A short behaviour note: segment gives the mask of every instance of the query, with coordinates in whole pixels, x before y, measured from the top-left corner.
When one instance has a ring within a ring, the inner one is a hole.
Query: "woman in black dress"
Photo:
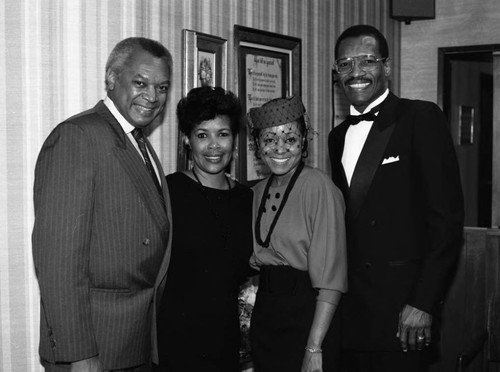
[[[193,89],[178,103],[177,112],[180,129],[184,136],[184,142],[191,152],[192,168],[187,171],[177,172],[166,177],[172,204],[173,224],[172,228],[173,236],[172,254],[165,289],[159,316],[159,334],[160,370],[169,372],[184,371],[238,371],[240,338],[238,314],[238,288],[250,273],[249,258],[252,252],[252,229],[251,225],[252,191],[233,180],[225,172],[231,160],[241,117],[241,107],[235,95],[221,88],[203,87]]]

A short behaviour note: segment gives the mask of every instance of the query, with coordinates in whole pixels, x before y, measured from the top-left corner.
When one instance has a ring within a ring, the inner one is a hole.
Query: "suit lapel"
[[[113,150],[114,154],[121,164],[135,186],[141,198],[157,223],[160,231],[168,231],[164,228],[168,222],[166,211],[162,204],[156,188],[140,155],[126,135],[118,122],[104,104],[101,101],[96,107],[96,111],[102,118],[108,122],[116,136],[116,145]],[[161,176],[164,175],[156,155],[150,146],[150,151],[154,158]],[[164,182],[162,178],[162,186],[165,194]]]
[[[172,220],[172,213],[169,194],[168,187],[163,169],[159,160],[156,153],[147,139],[146,137],[145,141],[153,158],[153,161],[156,163],[159,174],[161,180],[161,184],[163,195],[164,210],[167,214],[167,223],[171,224],[170,223]],[[161,284],[166,276],[170,260],[171,250],[167,248],[167,250],[160,268],[156,281],[155,288],[159,288]],[[169,232],[167,247],[171,247],[172,236],[171,225],[169,225]],[[153,310],[156,312],[157,309]]]
[[[157,330],[156,321],[160,306],[166,277],[171,256],[171,249],[172,235],[171,224],[169,227],[169,235],[167,239],[166,252],[163,258],[154,286],[155,289],[153,311],[153,322],[151,330],[152,360],[154,363],[159,364]],[[160,176],[165,208],[167,215],[167,222],[172,221],[171,208],[168,187],[164,173],[158,158],[149,141],[145,137],[145,141],[153,158],[153,160],[156,164]]]
[[[349,127],[348,123],[341,123],[335,130],[331,132],[329,142],[330,140],[330,151],[332,163],[332,177],[336,185],[340,188],[343,193],[345,198],[347,197],[349,188],[344,168],[342,165],[342,156],[344,149],[346,132]]]
[[[147,147],[156,165],[156,167],[158,171],[160,183],[162,190],[165,208],[167,208],[168,204],[167,205],[168,193],[168,189],[166,185],[166,181],[164,172],[158,157],[152,146],[147,138],[145,137],[144,139]]]
[[[384,153],[395,126],[395,121],[398,114],[397,106],[399,99],[391,93],[382,105],[380,113],[374,122],[364,145],[354,171],[349,190],[347,218],[352,221],[357,217],[367,195],[375,174],[381,162]]]

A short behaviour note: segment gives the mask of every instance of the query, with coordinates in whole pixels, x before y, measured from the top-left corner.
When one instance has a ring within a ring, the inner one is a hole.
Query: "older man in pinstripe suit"
[[[160,162],[146,138],[134,136],[161,116],[166,104],[172,69],[172,58],[167,49],[158,42],[143,38],[129,38],[117,43],[106,64],[106,83],[107,97],[93,108],[66,120],[55,128],[43,145],[36,165],[34,191],[35,221],[32,239],[35,268],[39,283],[41,300],[40,341],[40,358],[47,371],[148,371],[156,360],[156,308],[163,286],[170,257],[170,206],[168,192]]]

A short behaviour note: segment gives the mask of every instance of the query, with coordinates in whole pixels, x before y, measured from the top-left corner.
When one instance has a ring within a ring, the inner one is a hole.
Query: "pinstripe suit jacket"
[[[41,294],[40,357],[50,362],[71,362],[98,355],[105,369],[125,368],[138,365],[156,357],[156,305],[164,284],[170,255],[170,202],[166,182],[162,186],[166,209],[162,204],[156,188],[139,154],[107,107],[101,101],[92,109],[75,116],[58,125],[43,144],[36,166],[34,189],[35,222],[32,238],[34,262]],[[160,162],[148,141],[147,144],[163,181],[165,179]]]

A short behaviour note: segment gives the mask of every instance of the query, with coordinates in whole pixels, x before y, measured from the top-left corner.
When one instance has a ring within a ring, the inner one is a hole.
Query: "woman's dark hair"
[[[389,50],[388,45],[386,39],[382,33],[376,28],[372,26],[368,25],[357,25],[350,27],[343,31],[337,40],[335,46],[335,59],[338,59],[339,49],[340,45],[342,41],[348,38],[354,38],[362,36],[372,36],[377,41],[379,52],[382,58],[386,58],[389,57]]]
[[[192,89],[186,96],[180,100],[177,106],[177,116],[180,130],[185,136],[189,137],[195,127],[204,121],[211,120],[221,115],[225,115],[229,117],[231,131],[233,135],[237,134],[239,130],[241,121],[242,109],[239,99],[231,92],[219,87],[201,87]]]

